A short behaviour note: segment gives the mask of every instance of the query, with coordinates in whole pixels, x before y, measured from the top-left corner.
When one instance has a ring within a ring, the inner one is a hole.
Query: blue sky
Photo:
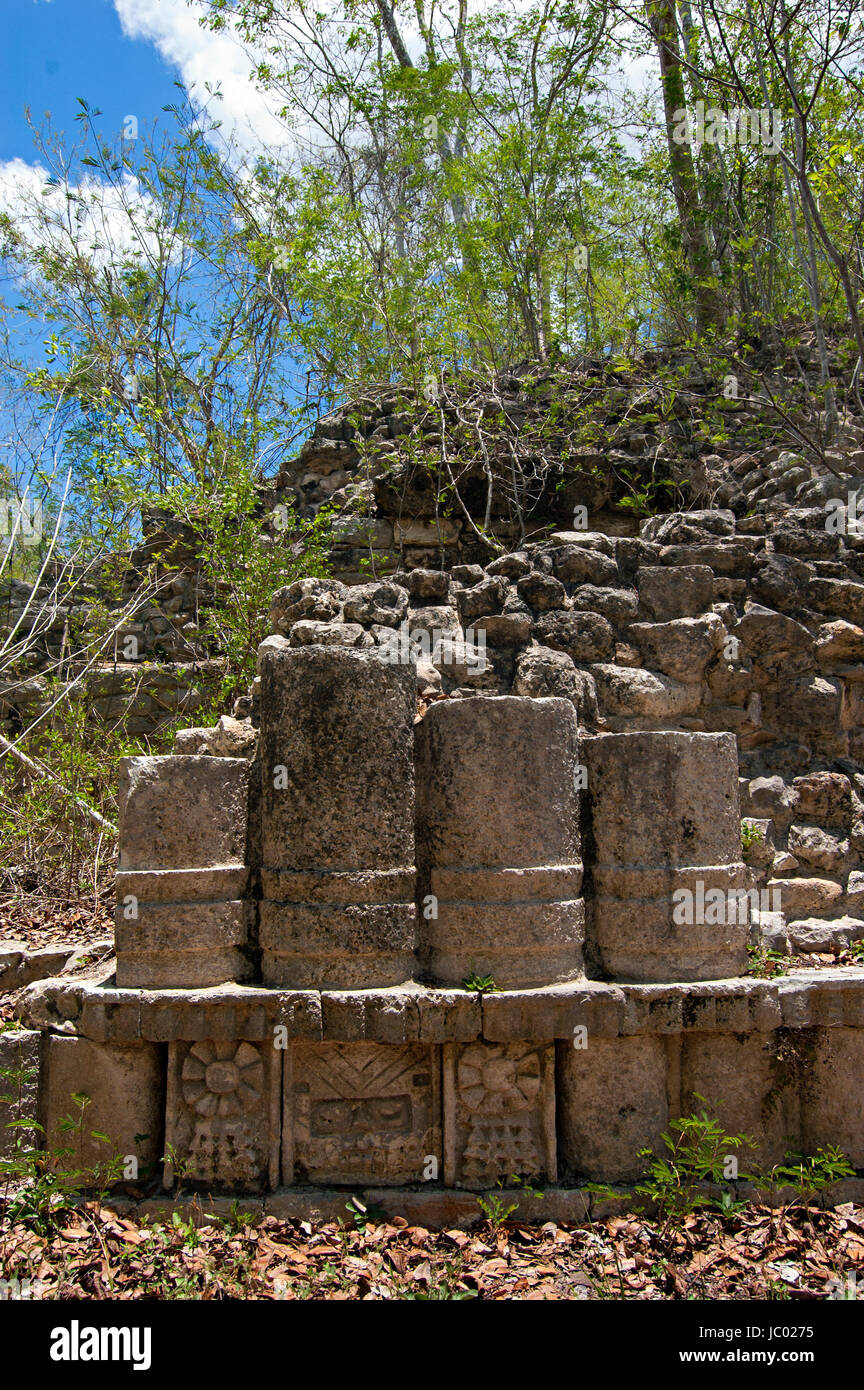
[[[162,111],[167,104],[183,104],[176,83],[183,82],[195,106],[206,103],[243,150],[256,150],[285,134],[269,106],[250,81],[251,60],[229,35],[216,35],[200,26],[200,0],[67,0],[0,0],[0,210],[10,214],[27,239],[29,201],[45,198],[46,161],[35,146],[26,118],[26,107],[38,127],[50,113],[53,132],[67,147],[79,138],[78,98],[102,113],[95,124],[111,145],[119,138],[127,117],[135,116],[143,135],[156,122],[173,131],[173,118]],[[72,166],[69,186],[83,191],[87,206],[94,197],[101,208],[92,217],[110,257],[129,247],[129,221],[115,194],[98,195],[99,180],[87,168]],[[52,325],[29,320],[16,306],[16,272],[0,281],[6,308],[6,328],[14,354],[34,365],[44,358],[43,342]],[[10,467],[13,477],[26,474],[31,464],[18,452],[17,436],[5,399],[0,406],[0,466]],[[220,87],[225,99],[214,108],[204,86]],[[55,214],[66,206],[62,190],[52,193]]]
[[[125,36],[113,0],[3,0],[0,74],[3,96],[0,108],[0,162],[17,157],[30,161],[35,156],[24,112],[28,105],[37,124],[48,111],[59,129],[74,136],[76,100],[80,96],[103,111],[106,128],[120,127],[125,115],[135,112],[146,123],[156,117],[164,105],[176,99],[177,65],[165,61],[152,42]]]
[[[196,103],[206,103],[205,83],[220,89],[224,97],[217,112],[225,127],[247,151],[283,141],[286,133],[268,103],[248,79],[253,62],[229,34],[214,34],[200,24],[203,0],[0,0],[0,200],[3,204],[4,167],[17,158],[32,162],[35,158],[24,113],[28,105],[37,124],[48,111],[57,127],[73,137],[78,96],[103,111],[104,130],[119,129],[125,116],[134,114],[142,127],[161,117],[163,105],[179,100],[175,82],[182,81]]]

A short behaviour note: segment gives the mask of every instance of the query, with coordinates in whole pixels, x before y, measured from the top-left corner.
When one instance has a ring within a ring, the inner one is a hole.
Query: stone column
[[[273,636],[258,649],[261,688],[262,832],[262,897],[260,923],[263,981],[268,985],[328,989],[387,987],[411,979],[415,966],[414,775],[412,755],[412,728],[416,705],[416,664],[386,661],[377,652],[324,646],[291,648],[285,639]]]
[[[421,898],[419,920],[420,956],[426,976],[436,983],[459,985],[470,974],[493,977],[498,988],[533,987],[581,976],[584,930],[577,785],[577,718],[569,700],[484,696],[432,704],[417,730],[418,817],[417,830]]]
[[[593,852],[593,898],[589,933],[602,968],[614,981],[665,982],[715,979],[738,975],[746,968],[750,904],[745,892],[749,875],[741,859],[736,742],[732,733],[638,732],[585,737],[582,744],[592,822]]]
[[[115,921],[118,986],[132,988],[193,988],[249,979],[252,968],[247,953],[250,905],[243,897],[249,876],[246,865],[249,763],[244,759],[183,755],[122,758],[120,765],[120,819]]]

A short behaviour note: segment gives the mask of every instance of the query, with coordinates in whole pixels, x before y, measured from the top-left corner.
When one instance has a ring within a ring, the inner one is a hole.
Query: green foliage
[[[365,1231],[368,1226],[380,1225],[386,1219],[386,1213],[380,1205],[373,1203],[366,1203],[358,1196],[353,1196],[345,1205],[345,1209],[348,1213],[355,1229]]]
[[[477,1203],[493,1230],[498,1231],[519,1208],[519,1202],[507,1199],[501,1191],[508,1184],[501,1178],[496,1185],[499,1190],[477,1198]],[[533,1187],[520,1175],[514,1174],[509,1177],[509,1186],[523,1189],[526,1196],[542,1200],[544,1195],[542,1191]]]
[[[184,523],[194,540],[203,588],[209,599],[202,626],[213,650],[224,662],[224,676],[204,713],[212,719],[229,710],[236,696],[247,691],[254,677],[257,648],[270,631],[269,608],[274,590],[301,577],[323,576],[327,571],[326,557],[330,542],[330,516],[323,508],[311,520],[300,520],[294,507],[283,501],[267,509],[265,495],[249,460],[235,459],[212,488],[192,483],[175,484],[164,493],[160,504],[168,515]]]
[[[498,988],[492,975],[484,976],[479,975],[475,972],[471,972],[462,982],[462,987],[466,990],[480,994],[498,992]]]
[[[655,1206],[661,1220],[667,1222],[702,1207],[729,1210],[729,1194],[716,1194],[703,1190],[706,1185],[721,1185],[729,1181],[725,1172],[728,1159],[742,1149],[755,1148],[754,1141],[744,1134],[731,1135],[704,1109],[673,1121],[661,1137],[667,1152],[659,1156],[647,1148],[639,1151],[639,1156],[647,1161],[647,1173],[635,1190]],[[696,1099],[706,1104],[703,1097],[697,1095]]]
[[[411,1301],[464,1301],[478,1297],[476,1290],[464,1290],[454,1287],[460,1275],[458,1268],[452,1264],[446,1264],[441,1275],[425,1289],[418,1285],[415,1290],[406,1289],[399,1294],[400,1300]]]
[[[83,817],[72,798],[78,797],[113,823],[116,816],[117,759],[142,752],[142,741],[129,736],[120,724],[104,723],[94,738],[92,705],[84,690],[57,704],[49,720],[40,724],[26,741],[25,752],[51,771],[48,777],[35,774],[8,755],[0,758],[0,843],[4,848],[2,864],[10,873],[4,886],[14,897],[40,892],[73,902],[82,894],[99,896],[108,890],[111,845],[100,828]],[[46,680],[46,705],[58,699],[63,687],[57,678]],[[169,733],[162,741],[167,752]]]
[[[841,1150],[834,1145],[817,1149],[813,1155],[787,1154],[783,1164],[775,1165],[768,1174],[755,1176],[751,1180],[758,1190],[766,1192],[775,1198],[782,1188],[792,1188],[798,1202],[805,1203],[821,1195],[838,1182],[855,1176],[855,1171]]]
[[[771,948],[760,944],[747,946],[748,964],[745,973],[756,978],[773,978],[787,973],[789,961],[785,955]]]
[[[74,1113],[63,1117],[59,1128],[70,1137],[67,1145],[48,1151],[38,1147],[38,1136],[44,1132],[42,1126],[28,1119],[9,1122],[3,1127],[14,1134],[14,1143],[10,1155],[0,1159],[0,1177],[3,1181],[0,1199],[5,1217],[11,1224],[22,1223],[43,1234],[53,1234],[86,1192],[96,1190],[103,1199],[109,1186],[122,1176],[122,1158],[106,1136],[86,1129],[85,1114],[91,1100],[84,1094],[72,1094]],[[26,1068],[0,1070],[0,1080],[13,1083],[11,1091],[0,1097],[0,1102],[14,1105],[20,1103],[23,1087],[35,1081],[35,1074]],[[89,1164],[83,1162],[84,1146],[90,1139],[106,1146],[105,1158]]]
[[[746,819],[742,819],[741,824],[741,834],[742,846],[745,852],[753,845],[764,841],[764,833],[761,827]]]

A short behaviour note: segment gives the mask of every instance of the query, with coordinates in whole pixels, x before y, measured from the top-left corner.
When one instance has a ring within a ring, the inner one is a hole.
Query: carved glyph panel
[[[180,1180],[254,1192],[277,1185],[278,1177],[280,1052],[271,1046],[247,1041],[204,1041],[173,1043],[170,1048],[166,1124],[166,1181]]]
[[[445,1182],[449,1185],[481,1189],[516,1176],[554,1181],[556,1174],[554,1077],[554,1046],[528,1043],[495,1044],[477,1041],[466,1045],[449,1044],[444,1048],[444,1076]]]
[[[298,1044],[286,1057],[285,1100],[283,1126],[283,1178],[286,1183],[322,1182],[395,1184],[414,1183],[439,1176],[441,1145],[437,1049],[423,1045],[389,1046],[367,1043]]]

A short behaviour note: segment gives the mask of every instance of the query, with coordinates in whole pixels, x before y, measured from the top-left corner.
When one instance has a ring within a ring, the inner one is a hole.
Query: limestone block
[[[801,677],[789,683],[784,682],[777,690],[775,696],[778,720],[782,719],[784,728],[791,728],[811,736],[807,739],[818,748],[824,741],[838,738],[838,734],[841,699],[841,687],[839,682],[812,675]]]
[[[99,1042],[162,1042],[210,1040],[229,1041],[239,1038],[254,1041],[295,1038],[320,1039],[322,1035],[321,996],[315,991],[284,991],[230,984],[199,990],[122,990],[85,982],[76,987],[79,1003],[75,1018],[76,1031]],[[57,1006],[71,1008],[71,1001],[52,997],[28,1001],[28,1013],[33,1013],[34,1026],[57,1026],[51,1015]],[[55,996],[57,982],[52,982],[51,996]]]
[[[90,1169],[101,1169],[118,1155],[124,1161],[135,1158],[140,1176],[146,1176],[161,1156],[163,1082],[159,1048],[151,1044],[121,1046],[96,1043],[84,1038],[51,1034],[44,1038],[44,1072],[40,1101],[40,1121],[44,1127],[44,1146],[48,1151],[72,1150],[62,1158],[60,1166],[71,1171]],[[87,1095],[90,1099],[78,1124],[81,1113],[72,1096]],[[76,1130],[65,1130],[61,1124],[67,1116],[76,1121]],[[105,1136],[106,1142],[92,1137],[94,1132]]]
[[[618,987],[592,980],[586,980],[562,986],[490,993],[483,996],[483,1036],[487,1041],[508,1042],[527,1037],[564,1038],[606,1036],[617,1036],[623,1016],[624,1000],[622,991]]]
[[[426,523],[417,521],[394,521],[393,526],[395,543],[406,545],[437,546],[444,544],[453,544],[458,538],[461,531],[461,523],[454,518],[440,517]]]
[[[824,613],[848,620],[855,624],[864,624],[864,584],[838,579],[815,577],[809,581],[807,596],[808,607],[812,606]]]
[[[851,944],[864,938],[864,920],[845,916],[832,921],[824,921],[817,918],[807,918],[789,923],[787,928],[789,941],[793,950],[799,954],[817,953],[824,954],[838,954],[848,949]]]
[[[412,599],[435,604],[447,604],[450,586],[450,577],[447,571],[418,568],[406,574],[398,581],[403,584]]]
[[[428,642],[424,643],[424,638],[415,638],[414,647],[427,658],[434,658],[437,647],[443,637],[458,641],[464,640],[464,633],[459,621],[459,616],[455,607],[446,605],[430,605],[409,610],[408,619],[409,634],[413,639],[418,632],[428,634]],[[428,650],[423,652],[424,644]]]
[[[559,1086],[559,1126],[562,1166],[567,1174],[598,1181],[619,1182],[636,1180],[645,1170],[645,1160],[639,1157],[639,1149],[650,1148],[663,1153],[661,1136],[669,1121],[667,1089],[667,1046],[664,1038],[653,1035],[612,1038],[589,1037],[585,1049],[564,1041],[558,1044]]]
[[[760,945],[784,955],[789,953],[789,939],[787,923],[784,914],[780,912],[765,912],[759,911],[751,914],[750,934],[748,944],[756,946]]]
[[[598,551],[578,545],[557,545],[552,552],[552,559],[555,576],[562,582],[573,584],[590,583],[602,587],[616,582],[618,578],[617,566],[614,560]]]
[[[343,583],[335,580],[320,578],[304,578],[277,590],[271,599],[270,618],[274,633],[286,635],[294,623],[301,619],[307,619],[328,622],[341,617],[344,601],[349,591]]]
[[[384,1046],[373,1043],[330,1042],[319,1044],[297,1044],[286,1056],[283,1131],[283,1181],[336,1183],[352,1185],[418,1183],[440,1175],[441,1145],[439,1062],[437,1049],[426,1045]]]
[[[332,647],[289,648],[282,638],[272,638],[260,648],[263,858],[260,927],[263,977],[265,984],[324,989],[383,987],[401,983],[413,975],[416,928],[414,898],[414,781],[412,729],[416,703],[416,667],[412,661],[389,663],[376,653]]]
[[[374,638],[360,624],[336,621],[324,622],[306,619],[301,619],[291,627],[288,640],[292,646],[321,645],[342,645],[350,647],[361,647],[373,645]]]
[[[169,1052],[165,1142],[165,1185],[197,1183],[243,1191],[260,1191],[277,1186],[279,1167],[279,1099],[283,1052],[271,1040],[257,1043],[242,1039],[171,1042]]]
[[[527,615],[519,613],[505,613],[482,617],[474,623],[475,634],[485,633],[486,644],[495,647],[510,648],[524,645],[529,641],[531,632],[531,620]]]
[[[499,556],[484,568],[486,573],[493,576],[502,575],[512,580],[517,580],[530,572],[531,564],[525,552],[513,552]]]
[[[240,719],[227,715],[222,715],[215,726],[181,729],[175,735],[174,754],[191,755],[199,754],[223,757],[244,757],[250,760],[254,757],[257,746],[257,731],[247,719]]]
[[[435,982],[456,985],[473,972],[494,976],[497,986],[512,989],[581,976],[584,921],[576,781],[578,725],[572,705],[563,699],[479,698],[433,704],[416,730],[418,794],[417,811],[417,847],[421,902],[419,953],[424,970]]]
[[[864,914],[864,871],[854,870],[849,874],[846,886],[846,902],[856,916]]]
[[[117,873],[117,889],[122,901],[132,897],[138,901],[134,920],[126,920],[122,905],[116,911],[115,938],[117,954],[117,983],[124,988],[201,988],[233,980],[242,981],[251,978],[252,964],[244,953],[248,942],[251,904],[235,898],[221,901],[175,902],[149,902],[141,899],[142,881],[151,877],[145,874]],[[247,870],[241,870],[244,887]]]
[[[668,721],[697,713],[701,703],[701,687],[697,684],[683,684],[661,674],[610,663],[596,663],[590,668],[596,683],[599,709],[602,714],[622,718],[645,718],[660,721]]]
[[[586,671],[576,669],[571,657],[564,652],[541,646],[532,646],[521,652],[518,658],[513,688],[514,696],[542,698],[564,698],[570,700],[584,722],[596,718],[597,702],[595,683],[592,676]]]
[[[805,627],[788,616],[760,604],[748,603],[741,619],[735,629],[735,636],[742,644],[749,656],[761,666],[775,669],[792,656],[811,658],[813,650],[813,638]]]
[[[842,885],[832,880],[817,878],[771,878],[767,885],[773,903],[777,903],[777,909],[783,912],[788,919],[827,915],[838,906],[843,894]]]
[[[776,853],[776,845],[773,821],[769,818],[742,817],[742,826],[748,826],[752,838],[743,851],[744,860],[750,867],[766,869],[773,865]]]
[[[629,638],[639,646],[645,665],[685,684],[701,682],[707,665],[718,649],[725,631],[719,618],[713,614],[703,618],[683,618],[664,623],[636,623],[629,628]]]
[[[116,881],[115,930],[118,984],[122,987],[190,988],[250,978],[250,964],[245,951],[249,935],[248,906],[243,900],[249,876],[246,867],[250,766],[245,758],[196,756],[121,759],[119,860]]]
[[[679,618],[698,616],[710,608],[713,600],[714,574],[708,566],[701,565],[676,567],[671,573],[668,567],[647,565],[638,569],[637,580],[640,603],[656,622],[664,622]]]
[[[747,799],[753,815],[770,817],[778,828],[787,828],[795,814],[800,794],[785,783],[781,777],[776,776],[754,778],[749,783],[747,789]]]
[[[13,942],[0,945],[0,993],[12,992],[34,981],[58,975],[69,965],[76,953],[76,948],[70,945],[46,947],[28,950],[24,942]]]
[[[349,622],[364,624],[374,623],[395,627],[407,616],[408,594],[399,585],[384,581],[355,586],[348,590],[344,605],[344,618]]]
[[[819,661],[825,664],[856,662],[864,661],[864,629],[841,619],[821,625],[816,636],[816,650]]]
[[[482,1026],[480,994],[463,990],[435,990],[412,986],[398,989],[326,992],[320,996],[323,1022],[323,1039],[329,1042],[370,1042],[392,1044],[422,1042],[469,1041],[481,1035]]]
[[[687,1030],[726,1032],[772,1031],[783,1022],[777,986],[771,981],[742,978],[728,980],[667,984],[626,985],[621,987],[626,1005],[621,1030],[623,1034],[650,1033],[676,1034]]]
[[[566,591],[564,585],[557,579],[550,575],[538,573],[532,573],[517,581],[517,591],[521,599],[537,611],[563,609],[566,603]]]
[[[479,1041],[465,1045],[451,1044],[444,1047],[444,1182],[449,1186],[485,1189],[514,1176],[555,1182],[557,1175],[555,1115],[554,1045],[531,1042],[491,1043]]]
[[[847,828],[852,818],[851,782],[844,774],[821,771],[794,779],[793,785],[798,794],[798,811],[802,816],[819,822],[821,826]]]
[[[582,740],[596,858],[594,869],[593,936],[604,970],[613,979],[640,981],[711,980],[739,974],[745,969],[750,903],[746,896],[747,872],[741,860],[736,743],[732,734],[640,733],[603,735]]]
[[[575,662],[597,662],[609,659],[614,651],[614,631],[610,623],[598,613],[583,611],[553,611],[543,615],[533,623],[533,634],[540,644],[553,650],[563,651]]]
[[[21,1121],[38,1122],[37,1106],[39,1083],[40,1051],[40,1032],[21,1029],[13,1029],[0,1032],[0,1158],[6,1158],[19,1146],[38,1146],[36,1129],[18,1127]]]
[[[862,1105],[859,1082],[864,1068],[864,1028],[829,1028],[816,1030],[813,1055],[803,1073],[801,1092],[802,1120],[802,1138],[805,1152],[814,1153],[817,1148],[835,1145],[841,1149],[854,1168],[864,1168],[864,1109]]]
[[[722,543],[689,545],[679,544],[664,546],[660,553],[661,563],[674,569],[709,566],[715,574],[748,577],[752,567],[752,556],[748,545],[742,540],[733,543],[727,540]]]
[[[553,547],[579,545],[589,550],[596,551],[611,558],[615,556],[615,541],[609,536],[602,532],[586,531],[562,531],[553,532],[550,539]]]
[[[575,592],[572,599],[573,610],[583,610],[598,613],[616,625],[626,625],[636,617],[639,605],[639,597],[635,590],[601,587],[586,584],[579,587]]]
[[[766,1169],[782,1161],[786,1153],[797,1146],[800,1133],[800,1113],[797,1063],[794,1046],[775,1033],[752,1034],[688,1033],[683,1040],[681,1063],[681,1113],[686,1114],[704,1109],[719,1121],[729,1135],[745,1134],[756,1142],[756,1149],[743,1148],[729,1153],[736,1156],[740,1173]]]
[[[456,597],[459,618],[466,625],[483,615],[499,614],[507,594],[507,582],[502,578],[484,576],[479,583],[469,588],[458,590]]]

